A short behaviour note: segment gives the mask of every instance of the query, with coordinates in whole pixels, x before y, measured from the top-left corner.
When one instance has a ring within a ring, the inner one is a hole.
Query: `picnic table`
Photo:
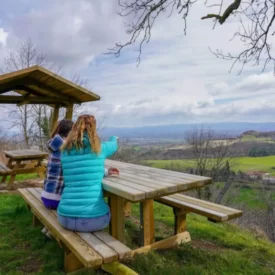
[[[141,242],[141,246],[151,245],[154,241],[155,237],[154,222],[154,200],[169,195],[184,192],[193,189],[202,187],[212,183],[212,179],[211,178],[177,172],[165,170],[132,164],[109,160],[106,160],[105,166],[110,167],[115,167],[119,169],[120,173],[118,177],[107,177],[103,179],[103,188],[109,195],[112,215],[110,227],[111,227],[111,235],[123,243],[125,242],[125,225],[123,207],[126,200],[132,203],[140,203],[140,220],[142,231]]]
[[[117,167],[120,171],[119,176],[111,176],[103,178],[103,183],[104,195],[108,197],[111,212],[110,233],[104,231],[85,233],[70,231],[62,227],[58,221],[56,211],[45,208],[41,200],[41,196],[42,188],[26,188],[18,190],[28,205],[34,215],[33,220],[34,225],[41,223],[48,228],[61,247],[65,249],[64,266],[66,272],[78,271],[82,268],[94,268],[101,267],[105,270],[115,268],[108,265],[125,259],[141,253],[146,253],[154,249],[165,249],[192,241],[187,228],[186,214],[193,213],[206,217],[212,222],[224,222],[238,217],[242,215],[241,211],[188,196],[182,193],[189,190],[203,187],[213,182],[211,178],[132,164],[110,160],[106,160],[106,167]],[[125,220],[124,209],[127,202],[140,204],[140,222],[141,242],[139,247],[133,250],[126,246],[125,233]],[[174,221],[175,234],[165,239],[155,242],[154,213],[154,203],[155,201],[173,208],[175,223]]]
[[[8,184],[10,189],[15,179],[17,174],[35,173],[39,173],[40,178],[44,178],[44,173],[46,169],[42,162],[46,158],[48,157],[48,153],[43,151],[30,149],[31,150],[24,150],[4,151],[5,156],[9,160],[7,165],[0,163],[0,173],[3,177],[2,179],[2,183],[5,183],[8,175],[10,175],[10,179]]]

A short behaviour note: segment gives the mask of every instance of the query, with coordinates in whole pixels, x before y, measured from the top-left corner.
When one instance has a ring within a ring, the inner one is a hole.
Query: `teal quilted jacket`
[[[58,208],[58,214],[67,217],[91,218],[103,216],[108,213],[109,209],[103,198],[102,181],[104,174],[104,160],[114,154],[117,150],[117,137],[111,137],[109,141],[101,143],[101,151],[98,155],[92,151],[88,138],[84,134],[83,142],[84,148],[78,151],[74,149],[70,151],[64,151],[62,154],[61,159],[64,181],[64,188]]]

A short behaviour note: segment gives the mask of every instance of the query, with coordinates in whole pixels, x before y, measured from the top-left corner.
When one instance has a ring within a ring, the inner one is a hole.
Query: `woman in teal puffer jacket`
[[[109,141],[101,143],[96,131],[96,121],[94,117],[89,115],[82,115],[77,120],[63,146],[63,150],[61,160],[64,182],[64,188],[58,208],[58,219],[62,226],[73,231],[89,232],[101,230],[108,226],[110,219],[110,210],[103,198],[102,181],[104,174],[104,164],[105,160],[116,152],[118,147],[117,142],[117,137],[111,137]]]

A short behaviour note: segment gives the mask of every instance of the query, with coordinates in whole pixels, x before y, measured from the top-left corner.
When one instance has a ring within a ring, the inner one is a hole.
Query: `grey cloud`
[[[18,14],[13,20],[10,29],[13,38],[10,38],[10,43],[14,44],[14,40],[22,40],[30,37],[39,48],[47,53],[52,60],[61,65],[86,66],[93,60],[94,56],[106,52],[108,47],[118,38],[118,34],[123,34],[123,28],[121,20],[116,14],[117,1],[99,1],[95,1],[81,0],[83,1],[61,0],[57,1],[51,0],[45,1],[37,0],[36,6],[22,14]]]

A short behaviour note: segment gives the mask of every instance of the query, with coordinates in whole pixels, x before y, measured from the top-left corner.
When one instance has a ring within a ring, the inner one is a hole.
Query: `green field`
[[[272,169],[272,167],[275,167],[275,156],[268,156],[266,157],[242,157],[234,158],[233,162],[234,166],[233,165],[232,169],[237,172],[240,171],[244,172],[253,171],[261,171],[270,173],[275,176],[275,170]],[[146,161],[146,163],[152,165],[153,167],[160,168],[165,168],[173,163],[176,166],[186,168],[190,168],[195,167],[195,160],[182,159],[180,160],[152,160]]]
[[[188,229],[192,238],[192,243],[173,249],[138,256],[124,263],[140,274],[158,275],[211,274],[257,274],[275,274],[275,245],[261,237],[255,237],[250,233],[230,224],[214,224],[209,222],[204,218],[194,215],[188,215]],[[0,200],[0,274],[10,275],[37,274],[63,274],[63,251],[56,242],[46,239],[41,232],[42,226],[31,227],[32,218],[31,213],[27,208],[22,198],[17,195],[1,194]],[[173,217],[171,208],[155,203],[155,218],[156,234],[159,239],[173,234]],[[127,220],[126,231],[128,246],[133,247],[137,245],[139,225],[134,221],[138,220],[138,205],[133,205],[133,212],[134,216]],[[82,274],[107,274],[99,270],[81,273]]]

